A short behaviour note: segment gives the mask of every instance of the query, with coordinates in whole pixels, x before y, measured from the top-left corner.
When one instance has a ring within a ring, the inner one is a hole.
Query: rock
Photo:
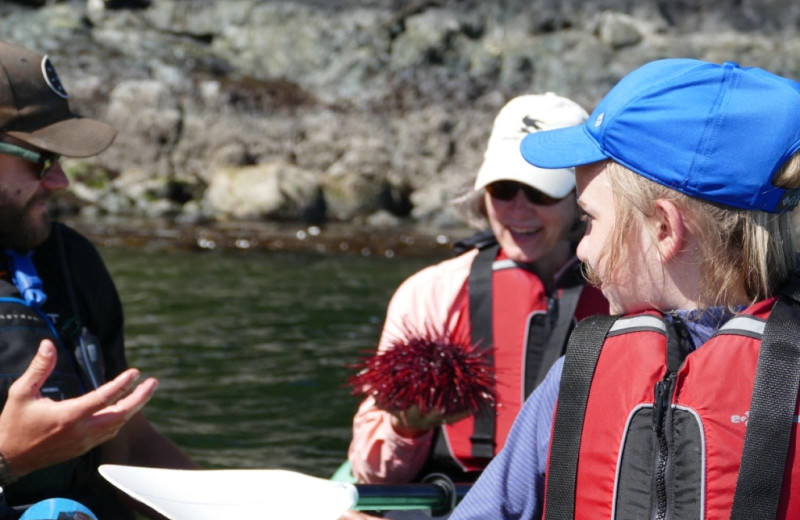
[[[138,203],[139,209],[138,213],[148,218],[154,219],[157,218],[173,217],[180,212],[179,206],[172,202],[164,199],[160,199],[149,201],[145,199],[141,199],[137,201]]]
[[[385,25],[391,14],[380,9],[373,10],[353,9],[331,16],[323,10],[310,8],[301,3],[285,2],[247,2],[247,14],[245,19],[226,26],[213,41],[214,48],[233,58],[239,68],[258,71],[258,77],[295,78],[301,87],[317,92],[319,98],[327,102],[336,102],[347,98],[350,103],[362,104],[367,101],[382,98],[390,87],[382,71],[390,46],[389,32]],[[233,10],[238,10],[243,2],[231,2]],[[218,2],[221,9],[228,2]],[[238,27],[235,23],[242,23],[245,27]]]
[[[133,162],[147,168],[151,175],[167,176],[173,171],[170,154],[180,137],[183,120],[183,115],[177,98],[164,83],[154,80],[134,80],[121,82],[111,91],[106,121],[116,128],[118,133],[114,146],[110,148],[104,158],[106,163],[116,161],[119,165]]]
[[[455,197],[470,188],[464,186],[454,187],[455,182],[444,179],[423,190],[414,192],[410,198],[414,208],[411,213],[414,220],[438,227],[463,227],[464,222],[453,204]]]
[[[329,218],[340,221],[349,221],[358,216],[362,217],[378,210],[380,198],[381,184],[379,174],[367,175],[350,174],[346,172],[342,172],[337,175],[333,175],[326,177],[323,188]]]
[[[81,213],[85,215],[92,214],[130,215],[135,205],[130,199],[118,193],[112,192],[106,192],[98,199],[97,206],[98,212],[87,212],[86,208]]]
[[[636,20],[632,17],[621,13],[610,12],[606,11],[600,15],[596,32],[601,41],[615,49],[619,49],[635,45],[641,41],[643,37]]]
[[[208,163],[209,170],[214,170],[224,166],[242,166],[252,164],[252,158],[244,142],[232,142],[224,144],[215,150],[211,151]]]
[[[275,162],[243,167],[224,167],[213,172],[206,194],[206,201],[216,214],[223,218],[250,219],[258,219],[267,217],[286,220],[297,219],[302,209],[313,202],[318,192],[317,176],[312,173],[284,163]]]
[[[190,201],[183,205],[179,214],[174,217],[175,222],[181,224],[200,224],[206,222],[214,221],[214,216],[213,209],[204,201]]]
[[[460,30],[460,25],[456,13],[440,9],[430,9],[405,19],[405,29],[393,42],[391,57],[391,67],[398,69],[431,63],[441,64],[451,57],[446,54],[451,48],[454,39],[458,37]]]
[[[88,12],[92,14],[99,13],[105,10],[106,4],[105,0],[87,0],[86,6]]]
[[[390,228],[395,227],[403,221],[396,216],[385,210],[380,210],[367,217],[366,221],[367,225],[377,228]]]

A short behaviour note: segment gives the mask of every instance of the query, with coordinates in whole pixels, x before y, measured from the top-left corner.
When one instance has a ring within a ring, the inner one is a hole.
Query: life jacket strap
[[[549,473],[547,481],[545,519],[570,520],[574,519],[575,493],[579,449],[589,392],[594,371],[607,334],[616,320],[616,316],[598,315],[583,319],[574,330],[569,341],[560,386],[550,452],[549,465],[559,469]]]
[[[493,270],[492,265],[499,251],[499,246],[496,242],[488,244],[481,248],[473,261],[468,280],[469,305],[471,338],[474,349],[487,351],[485,360],[494,369],[493,340],[493,306],[492,290]],[[475,415],[473,433],[470,438],[473,457],[490,459],[494,456],[495,440],[495,407],[483,405]]]
[[[800,321],[800,283],[794,278],[783,290],[768,319],[759,355],[741,464],[737,480],[731,515],[731,520],[765,519],[776,518],[780,500],[787,457],[800,387]]]
[[[580,272],[580,264],[576,263],[560,280],[555,294],[548,297],[548,303],[546,313],[532,315],[528,328],[525,362],[525,382],[524,395],[526,399],[544,379],[550,368],[565,351],[568,337],[574,322],[574,318],[585,284]]]
[[[32,251],[21,253],[11,249],[6,249],[6,254],[8,258],[9,268],[12,274],[12,281],[28,305],[37,309],[41,308],[47,299],[42,282],[31,259]]]

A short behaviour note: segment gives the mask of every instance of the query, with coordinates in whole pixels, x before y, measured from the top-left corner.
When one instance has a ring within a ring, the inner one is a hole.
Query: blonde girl
[[[584,125],[537,134],[522,141],[522,156],[541,168],[576,166],[578,200],[588,228],[576,252],[618,316],[584,320],[573,333],[565,360],[556,364],[522,409],[505,446],[451,518],[540,518],[593,518],[796,518],[800,513],[800,448],[797,437],[797,399],[800,374],[800,292],[792,277],[796,267],[797,241],[793,235],[792,212],[799,199],[800,84],[759,69],[683,59],[653,61],[629,74],[602,100]]]

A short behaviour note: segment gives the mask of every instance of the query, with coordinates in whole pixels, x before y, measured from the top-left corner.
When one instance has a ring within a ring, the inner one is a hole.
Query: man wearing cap
[[[152,377],[136,385],[139,371],[127,367],[123,347],[121,303],[112,281],[98,253],[85,238],[65,226],[49,222],[47,206],[52,193],[68,188],[68,181],[59,164],[58,156],[85,157],[100,153],[112,143],[116,132],[109,125],[71,113],[66,91],[48,57],[0,41],[0,398],[5,402],[0,419],[0,485],[10,505],[21,505],[56,496],[71,498],[87,505],[101,518],[133,518],[133,513],[95,471],[100,462],[190,468],[194,465],[173,443],[154,430],[140,411],[158,385]]]
[[[431,473],[445,473],[458,482],[473,481],[501,448],[523,401],[563,351],[566,337],[576,318],[607,312],[607,304],[597,289],[585,287],[574,251],[574,239],[580,232],[574,193],[574,172],[567,168],[554,173],[531,166],[519,157],[518,148],[524,135],[583,122],[588,114],[573,101],[550,93],[520,96],[509,101],[497,115],[473,189],[462,202],[472,224],[481,229],[490,228],[462,245],[462,254],[416,273],[400,286],[390,302],[378,350],[386,350],[406,341],[455,342],[486,350],[496,377],[496,406],[473,415],[462,413],[444,417],[436,410],[422,417],[417,409],[381,410],[371,396],[364,401],[355,417],[349,459],[354,476],[363,483],[400,483],[418,480]]]

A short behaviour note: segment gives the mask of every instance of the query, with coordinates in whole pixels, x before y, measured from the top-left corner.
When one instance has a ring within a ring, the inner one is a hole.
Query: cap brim
[[[116,130],[111,126],[105,123],[76,115],[72,117],[65,119],[44,127],[29,132],[14,130],[5,132],[9,135],[44,150],[70,157],[87,157],[95,155],[106,149],[114,140],[116,136]]]
[[[585,125],[575,126],[533,133],[526,136],[521,142],[520,150],[525,160],[537,167],[550,169],[567,168],[593,163],[607,159],[597,143],[587,132]]]
[[[560,199],[569,194],[575,188],[575,177],[573,169],[545,169],[532,166],[524,161],[520,156],[518,168],[504,168],[485,163],[479,172],[474,188],[478,190],[496,181],[511,181],[523,183],[536,189],[554,198]]]

